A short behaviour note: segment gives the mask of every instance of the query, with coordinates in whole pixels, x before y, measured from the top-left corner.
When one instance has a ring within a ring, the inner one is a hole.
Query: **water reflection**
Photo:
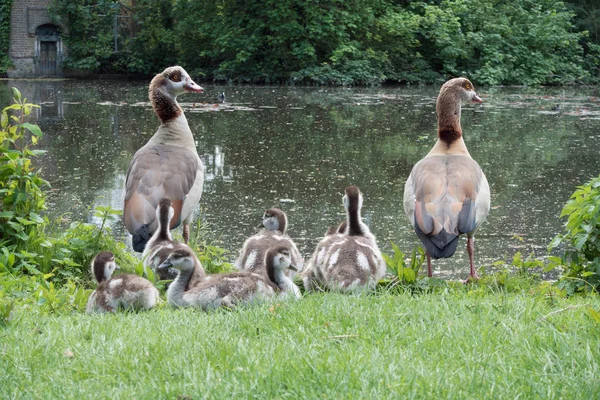
[[[403,185],[413,165],[431,149],[436,134],[435,99],[438,87],[369,88],[309,88],[227,87],[205,85],[206,95],[187,94],[180,97],[205,166],[207,179],[200,209],[224,247],[236,251],[254,230],[265,208],[279,206],[288,213],[291,233],[307,257],[326,229],[344,218],[341,196],[345,187],[353,183],[365,192],[364,216],[385,252],[390,250],[390,240],[407,250],[419,243],[402,211]],[[558,89],[482,88],[483,105],[463,109],[463,126],[468,149],[486,173],[492,192],[492,211],[475,239],[479,265],[519,251],[544,253],[547,243],[563,226],[557,215],[575,187],[600,172],[597,154],[600,120],[600,102],[590,93]],[[124,176],[132,154],[148,140],[159,125],[147,100],[147,82],[37,81],[8,81],[0,97],[8,105],[9,86],[18,86],[27,98],[43,105],[35,117],[46,134],[41,145],[49,151],[40,161],[45,177],[52,183],[51,212],[55,214],[71,213],[73,219],[86,218],[88,208],[99,205],[122,206]],[[446,272],[466,274],[468,264],[463,240],[454,259],[435,263]],[[227,94],[226,104],[213,104],[221,90]]]

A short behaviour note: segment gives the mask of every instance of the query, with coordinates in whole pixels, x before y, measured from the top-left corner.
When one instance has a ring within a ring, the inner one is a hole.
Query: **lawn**
[[[597,399],[600,395],[600,322],[594,319],[594,310],[600,311],[600,298],[596,295],[565,298],[550,296],[532,286],[512,291],[495,289],[480,285],[449,285],[427,293],[385,292],[367,295],[311,294],[299,301],[276,301],[242,309],[205,313],[188,309],[174,310],[165,305],[149,312],[91,316],[80,314],[38,316],[35,311],[18,310],[0,333],[0,398],[120,399],[281,398],[450,398],[566,398]]]

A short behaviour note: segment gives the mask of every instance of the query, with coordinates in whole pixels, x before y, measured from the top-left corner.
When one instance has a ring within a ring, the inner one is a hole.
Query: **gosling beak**
[[[482,103],[482,100],[475,92],[471,100],[473,104],[474,103]]]
[[[298,270],[296,266],[290,264],[290,266],[288,268],[292,270],[297,272]]]
[[[185,90],[189,92],[193,92],[202,93],[204,92],[204,89],[193,81],[192,79],[189,79],[184,87]]]
[[[156,268],[159,270],[161,270],[166,269],[172,267],[172,264],[170,260],[168,259],[167,259]]]

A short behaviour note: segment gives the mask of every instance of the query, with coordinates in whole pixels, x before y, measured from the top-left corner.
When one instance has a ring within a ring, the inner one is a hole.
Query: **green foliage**
[[[43,153],[43,151],[31,149],[42,135],[41,130],[35,125],[25,122],[25,118],[30,114],[32,109],[39,106],[28,103],[22,97],[18,89],[13,88],[14,104],[3,108],[0,121],[0,245],[9,247],[25,242],[35,235],[39,227],[45,224],[45,220],[38,213],[45,208],[45,195],[41,189],[49,184],[40,177],[32,165],[30,158]]]
[[[233,272],[235,268],[232,263],[227,262],[229,251],[219,246],[216,241],[208,239],[212,231],[211,227],[208,223],[200,217],[196,219],[195,228],[191,229],[189,244],[197,255],[207,274]]]
[[[112,71],[122,69],[122,56],[114,53],[114,35],[113,31],[114,17],[120,10],[120,3],[115,0],[57,0],[51,3],[49,12],[55,23],[68,27],[67,31],[61,32],[68,49],[68,55],[64,61],[64,68],[93,73],[100,72],[101,67],[110,65]]]
[[[0,74],[4,75],[9,67],[12,66],[12,63],[9,56],[9,49],[10,41],[9,43],[11,12],[12,0],[0,0]]]
[[[568,12],[563,2],[555,0],[523,0],[507,2],[499,2],[495,0],[444,0],[439,6],[430,4],[423,7],[423,47],[431,50],[432,56],[430,61],[436,70],[440,70],[443,75],[467,75],[477,82],[489,84],[522,84],[535,85],[547,83],[570,83],[584,81],[589,74],[581,67],[583,60],[583,50],[579,42],[583,38],[583,33],[573,32],[573,14]]]
[[[577,291],[585,291],[591,289],[598,291],[600,287],[600,176],[577,188],[561,212],[561,217],[568,217],[564,232],[556,236],[549,245],[549,251],[562,245],[566,247],[561,257],[551,257],[549,269],[561,266],[564,270],[558,286],[566,290],[569,295]]]
[[[317,2],[302,0],[263,1],[143,0],[132,2],[133,38],[123,37],[126,52],[113,52],[113,17],[124,10],[118,0],[56,0],[52,9],[55,20],[69,24],[69,32],[65,32],[69,53],[65,67],[92,72],[105,68],[138,73],[155,73],[169,64],[181,63],[194,75],[202,75],[219,80],[247,82],[302,82],[343,85],[354,84],[377,84],[383,82],[432,82],[459,75],[467,75],[476,82],[492,84],[561,84],[585,81],[600,69],[600,43],[588,39],[588,31],[575,31],[573,14],[558,0],[520,0],[508,2],[493,0],[456,0],[405,2],[389,0],[328,0]],[[591,21],[581,27],[594,27]]]
[[[388,268],[388,273],[393,276],[396,283],[404,285],[410,285],[417,282],[419,271],[425,259],[425,251],[419,246],[414,248],[409,262],[407,263],[405,255],[397,245],[393,242],[391,243],[394,253],[392,258],[386,254],[382,254]]]

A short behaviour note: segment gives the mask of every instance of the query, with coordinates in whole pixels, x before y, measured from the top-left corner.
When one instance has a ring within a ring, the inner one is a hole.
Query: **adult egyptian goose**
[[[96,255],[92,262],[91,267],[92,273],[98,283],[97,289],[93,291],[88,300],[86,308],[86,313],[95,313],[114,312],[120,309],[147,310],[153,308],[156,304],[159,297],[159,292],[150,281],[137,275],[131,274],[121,274],[111,278],[113,272],[119,268],[115,262],[114,256],[112,252],[103,251]]]
[[[171,252],[177,247],[188,246],[180,243],[173,240],[169,227],[174,214],[174,210],[170,199],[165,198],[160,200],[159,204],[156,210],[156,218],[159,226],[147,243],[142,256],[145,270],[151,269],[159,280],[173,280],[178,276],[178,271],[173,268],[167,269],[158,269],[158,266],[166,260]],[[204,277],[204,270],[200,267],[193,274],[189,284],[192,286]]]
[[[490,208],[490,189],[486,178],[477,162],[471,158],[463,139],[460,121],[462,103],[482,103],[471,82],[465,78],[456,78],[446,82],[442,87],[438,96],[436,108],[438,120],[438,140],[428,155],[416,164],[406,182],[403,201],[405,213],[426,249],[428,266],[428,277],[432,276],[431,258],[437,259],[451,257],[455,252],[460,234],[467,234],[467,249],[470,265],[470,279],[478,279],[473,260],[474,246],[474,233],[487,216]]]
[[[361,212],[363,197],[358,187],[350,186],[345,189],[343,201],[347,216],[347,226],[344,232],[342,240],[334,242],[327,250],[323,261],[321,274],[323,277],[325,286],[331,290],[346,292],[362,290],[366,288],[373,288],[385,273],[386,266],[376,242],[375,237],[361,219]]]
[[[223,307],[234,308],[240,304],[249,304],[258,299],[271,297],[279,293],[296,298],[300,298],[300,292],[296,285],[284,273],[284,269],[293,268],[288,247],[283,246],[269,249],[266,254],[267,275],[259,274],[246,271],[221,274],[208,275],[199,283],[190,287],[188,283],[194,270],[201,267],[199,260],[194,253],[185,247],[175,249],[159,268],[174,268],[179,271],[179,275],[167,291],[167,299],[170,304],[176,307],[193,307],[205,310]]]
[[[328,250],[334,243],[342,241],[347,227],[347,222],[345,220],[337,226],[333,226],[329,227],[324,237],[318,244],[302,274],[302,278],[304,287],[307,291],[320,291],[324,282],[324,278],[322,274],[324,260]]]
[[[266,252],[270,247],[284,245],[290,248],[292,262],[299,272],[303,270],[304,260],[292,238],[286,233],[287,225],[287,216],[285,212],[277,208],[270,208],[264,212],[262,223],[265,229],[257,234],[252,236],[245,241],[238,257],[234,264],[238,270],[244,270],[256,272],[264,271],[266,266],[264,261]],[[287,275],[293,276],[294,272],[290,270]]]
[[[147,143],[135,153],[127,171],[123,217],[126,228],[132,235],[132,244],[135,251],[143,252],[147,242],[158,227],[155,211],[161,198],[171,199],[174,212],[170,228],[171,230],[183,224],[183,237],[186,244],[189,238],[189,223],[193,212],[201,197],[204,178],[204,167],[197,153],[195,142],[186,118],[176,99],[178,95],[187,92],[203,92],[203,88],[196,84],[181,66],[173,66],[152,78],[149,89],[149,97],[153,108],[161,123],[157,131]]]

